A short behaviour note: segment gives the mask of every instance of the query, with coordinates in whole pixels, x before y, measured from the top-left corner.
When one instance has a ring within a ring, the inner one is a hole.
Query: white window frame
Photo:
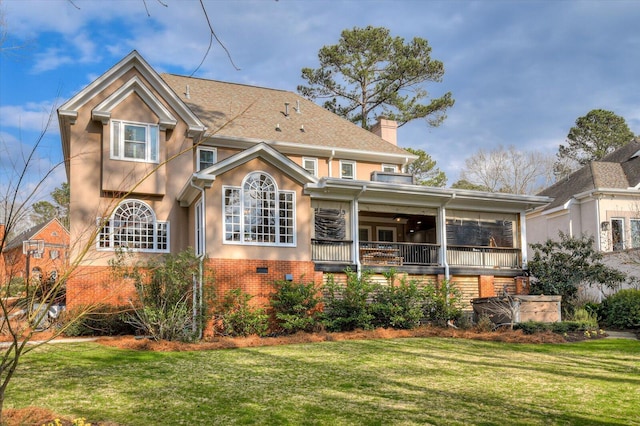
[[[205,234],[204,211],[204,203],[202,198],[195,205],[194,211],[195,219],[194,217],[195,225],[195,246],[194,250],[196,256],[203,256],[205,253]]]
[[[631,248],[639,248],[640,246],[640,218],[630,218],[630,244]],[[638,225],[637,228],[638,234],[636,238],[634,238],[634,223]]]
[[[625,219],[622,217],[615,217],[610,219],[611,225],[611,245],[612,251],[617,251],[624,250],[626,247],[625,223]],[[613,239],[614,227],[614,222],[619,222],[621,225],[620,234],[620,238],[619,247],[615,247]]]
[[[376,229],[376,241],[381,242],[393,242],[393,243],[397,242],[397,228],[395,227],[391,227],[377,226]],[[380,231],[391,231],[392,233],[392,241],[384,241],[380,239]]]
[[[382,164],[382,172],[385,172],[396,173],[398,169],[397,166],[398,165],[390,164]]]
[[[170,251],[170,223],[157,221],[155,213],[149,205],[142,201],[135,199],[126,199],[117,206],[110,218],[97,218],[98,234],[96,241],[96,251],[114,251],[118,249],[124,249],[135,252],[166,253]],[[151,246],[142,248],[133,244],[121,244],[122,239],[137,240],[142,245],[149,245]],[[133,210],[138,210],[145,214],[130,214],[136,218],[127,220],[126,214]]]
[[[357,175],[356,174],[356,163],[355,161],[347,160],[340,160],[340,178],[343,179],[355,180]],[[343,165],[351,165],[352,167],[352,174],[351,176],[343,174]]]
[[[370,226],[359,226],[358,233],[359,241],[370,241],[372,240],[372,227]],[[365,231],[367,235],[365,239],[363,240],[360,234]]]
[[[302,165],[305,170],[311,174],[316,177],[318,176],[318,159],[316,158],[306,157],[302,157]]]
[[[209,167],[217,162],[217,150],[216,148],[208,147],[199,147],[197,148],[196,163],[196,171],[200,171],[205,169]],[[201,154],[203,151],[206,152],[211,152],[213,155],[213,160],[211,164],[205,167],[202,167],[202,163]]]
[[[294,191],[278,190],[275,179],[267,173],[262,171],[256,171],[250,173],[244,178],[241,187],[223,185],[222,198],[222,208],[223,244],[232,244],[264,246],[293,247],[297,246],[296,235],[296,195]],[[262,192],[262,194],[273,194],[270,207],[253,206],[255,198],[251,198],[251,189],[247,188],[249,180],[261,174],[269,181],[269,185],[274,189]],[[260,219],[269,221],[268,225],[251,225]],[[258,231],[252,228],[264,228],[273,228],[273,233],[269,231]],[[259,210],[261,215],[254,216]],[[272,241],[265,241],[265,239],[272,239]]]
[[[114,160],[118,160],[159,164],[160,129],[158,125],[149,123],[145,123],[117,120],[111,120],[110,158]],[[144,158],[139,158],[126,156],[126,149],[125,130],[126,126],[133,126],[145,128],[145,153]]]
[[[50,257],[50,259],[58,259],[59,257],[59,250],[55,249],[49,251]]]

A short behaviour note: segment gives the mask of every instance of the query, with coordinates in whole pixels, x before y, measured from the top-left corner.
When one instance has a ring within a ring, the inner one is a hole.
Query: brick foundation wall
[[[131,280],[123,280],[114,278],[111,268],[106,266],[86,266],[79,267],[69,276],[66,286],[67,295],[66,299],[67,305],[67,309],[73,309],[74,307],[100,304],[109,304],[119,306],[128,305],[130,299],[134,298],[135,294],[135,287]]]
[[[291,274],[294,282],[314,282],[320,286],[322,282],[323,273],[314,271],[314,262],[298,261],[217,259],[209,259],[208,267],[213,270],[214,282],[214,288],[216,296],[221,296],[230,289],[239,288],[253,296],[251,304],[257,306],[263,306],[269,302],[269,295],[273,292],[273,282],[285,279],[285,274]],[[110,267],[86,266],[77,268],[67,281],[67,308],[72,309],[79,306],[101,303],[117,305],[126,305],[135,295],[135,289],[132,280],[115,280]]]
[[[262,306],[268,303],[270,294],[274,291],[273,282],[285,279],[285,274],[291,274],[294,282],[314,282],[320,286],[323,279],[323,273],[314,271],[314,263],[309,261],[250,260],[224,259],[209,259],[209,266],[214,270],[214,287],[217,296],[221,296],[230,289],[239,288],[255,297],[251,300],[251,305]]]

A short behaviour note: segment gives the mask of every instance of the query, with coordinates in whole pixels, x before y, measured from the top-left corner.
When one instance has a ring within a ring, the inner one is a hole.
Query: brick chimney
[[[398,126],[396,121],[387,119],[379,117],[377,123],[372,126],[371,131],[373,133],[380,137],[384,140],[392,144],[397,146],[397,130]]]

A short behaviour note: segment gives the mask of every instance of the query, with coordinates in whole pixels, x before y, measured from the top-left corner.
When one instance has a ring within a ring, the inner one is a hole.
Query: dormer
[[[155,94],[144,85],[138,76],[135,76],[103,101],[92,110],[92,120],[101,121],[103,125],[107,125],[112,117],[112,111],[133,94],[135,94],[141,99],[157,118],[161,130],[171,129],[175,128],[177,121],[175,117],[162,103]],[[131,121],[136,121],[133,117]]]

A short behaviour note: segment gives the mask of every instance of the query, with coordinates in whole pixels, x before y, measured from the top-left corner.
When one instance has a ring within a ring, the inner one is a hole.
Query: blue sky
[[[317,52],[322,46],[337,43],[341,30],[369,25],[388,27],[393,35],[410,39],[416,36],[429,40],[433,58],[443,61],[446,70],[443,81],[425,86],[436,97],[450,90],[456,102],[442,126],[432,129],[423,121],[414,121],[399,129],[399,146],[425,149],[448,175],[450,185],[457,179],[465,159],[481,148],[490,149],[499,145],[554,154],[577,118],[596,108],[608,109],[625,118],[633,132],[640,135],[640,2],[620,0],[601,1],[401,0],[204,0],[213,28],[241,70],[235,70],[221,47],[217,43],[195,76],[295,91],[302,82],[300,72],[303,67],[317,67]],[[197,68],[209,44],[209,31],[199,2],[194,0],[45,0],[0,0],[7,34],[0,57],[0,180],[10,174],[11,164],[18,161],[43,128],[48,112],[65,101],[135,48],[159,71],[189,75]],[[34,177],[62,159],[58,127],[55,121],[49,128],[33,170]],[[53,173],[47,191],[66,179],[61,167]]]

